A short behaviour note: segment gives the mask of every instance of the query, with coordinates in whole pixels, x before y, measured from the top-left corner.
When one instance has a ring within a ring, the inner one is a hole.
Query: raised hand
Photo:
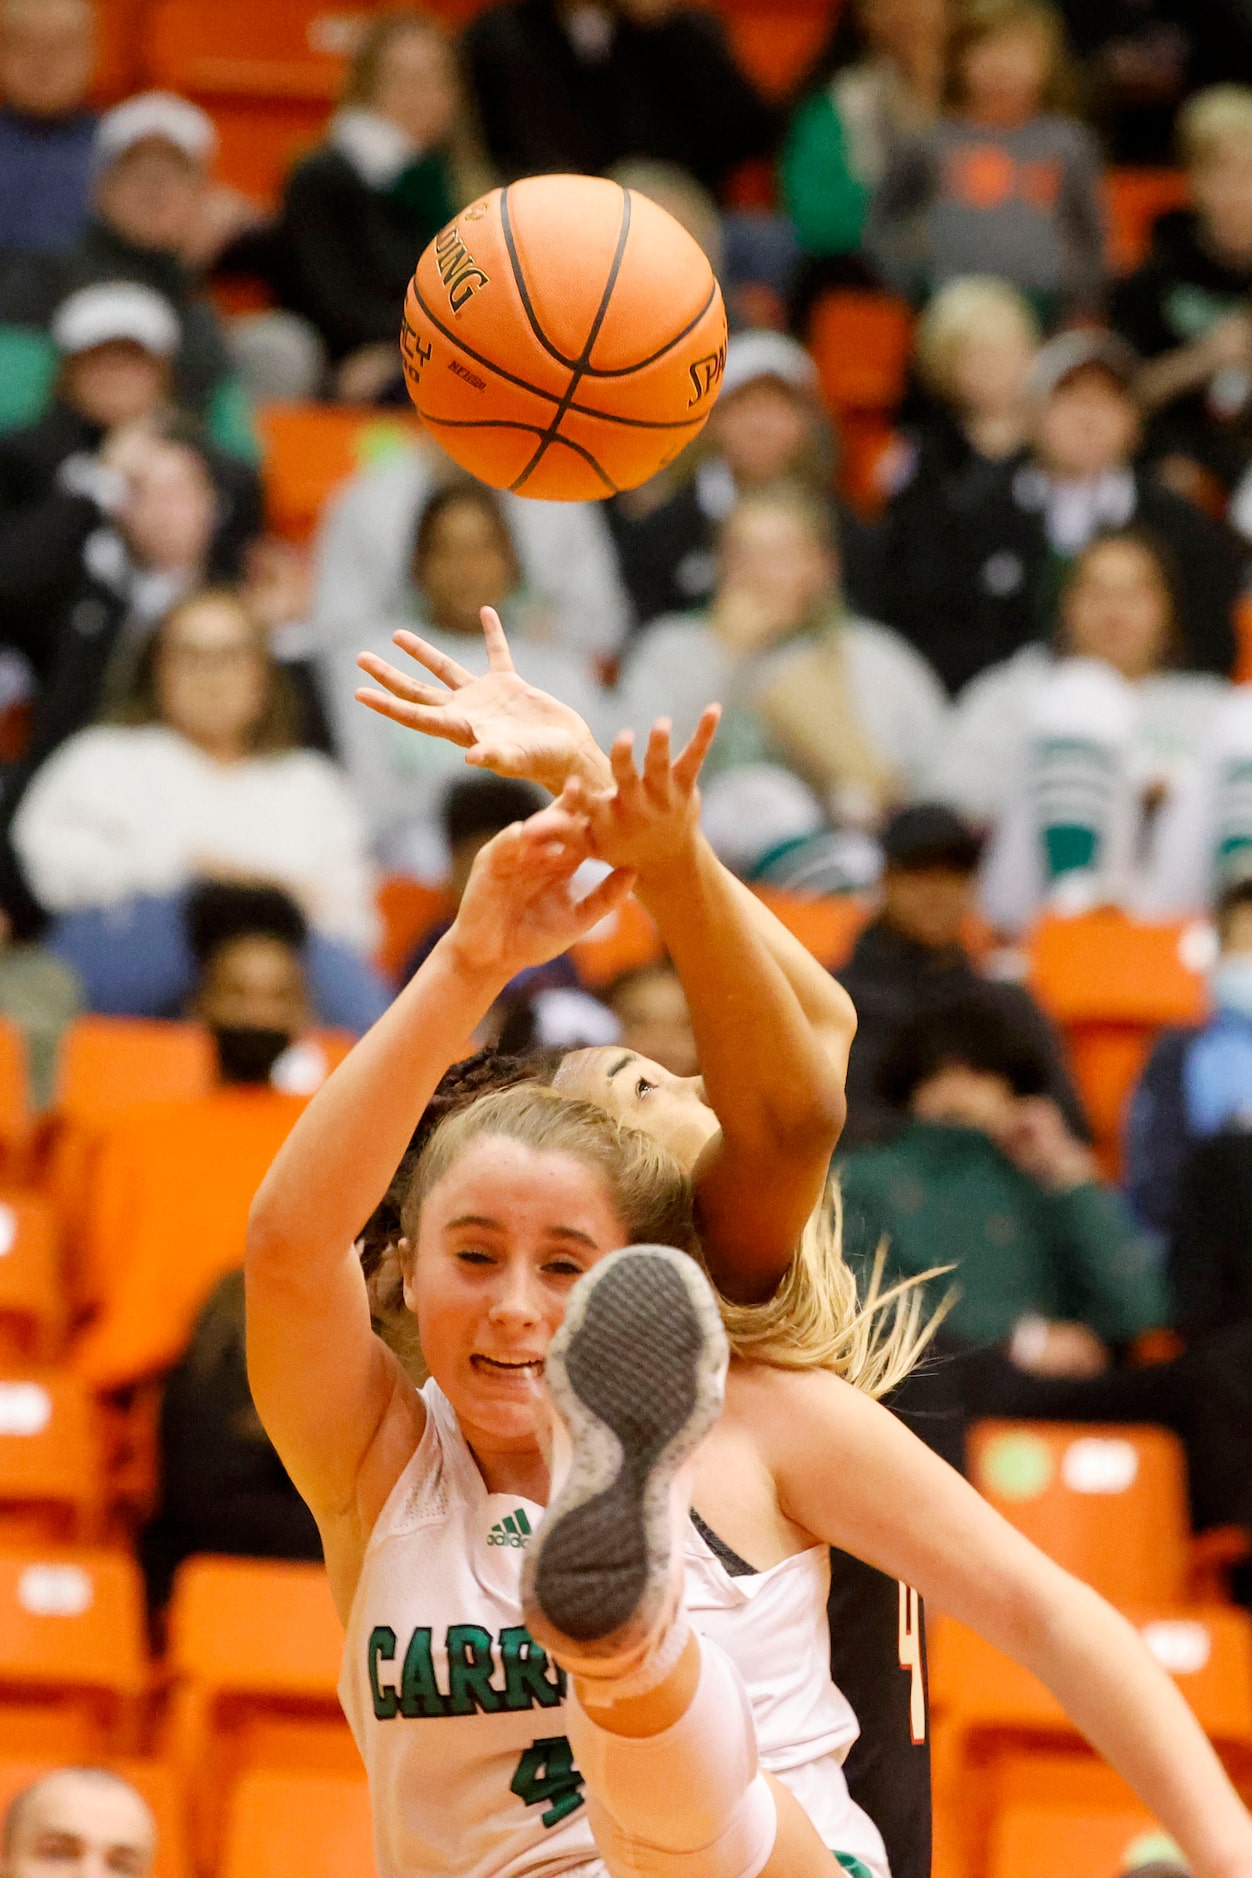
[[[516,672],[503,628],[496,610],[484,606],[481,615],[488,656],[488,673],[477,677],[413,633],[401,629],[393,635],[397,646],[440,682],[434,685],[409,675],[368,651],[359,655],[357,663],[382,689],[359,687],[355,698],[377,713],[418,732],[452,742],[465,749],[467,764],[536,783],[559,795],[569,775],[579,775],[596,782],[606,780],[602,758],[586,723],[575,711],[527,682]]]
[[[575,898],[574,875],[592,851],[588,818],[577,805],[578,784],[571,784],[561,800],[497,834],[477,855],[449,938],[470,970],[500,976],[503,982],[525,969],[557,957],[626,899],[636,878],[629,868],[617,868],[583,899]]]
[[[571,783],[565,800],[585,813],[595,854],[616,868],[629,868],[642,876],[654,875],[688,858],[690,843],[698,829],[700,813],[698,776],[715,734],[720,715],[719,705],[707,706],[688,744],[676,758],[671,757],[671,727],[667,720],[658,720],[650,734],[640,775],[635,769],[632,732],[624,731],[615,740],[610,757],[614,788],[595,792],[580,783]]]

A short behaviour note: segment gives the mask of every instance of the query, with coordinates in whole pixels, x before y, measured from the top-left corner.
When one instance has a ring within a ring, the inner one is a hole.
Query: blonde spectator
[[[972,455],[993,462],[1005,459],[1026,443],[1029,430],[1029,408],[1026,390],[1029,370],[1041,339],[1038,323],[1026,298],[1006,282],[991,276],[972,276],[953,280],[938,292],[919,320],[914,352],[922,381],[951,418]]]

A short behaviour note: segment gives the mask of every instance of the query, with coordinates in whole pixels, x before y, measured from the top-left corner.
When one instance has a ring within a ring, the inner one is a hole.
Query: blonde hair
[[[944,1304],[923,1323],[923,1287],[935,1272],[882,1289],[883,1249],[876,1255],[864,1301],[859,1300],[856,1279],[843,1257],[842,1206],[838,1182],[832,1174],[821,1201],[807,1223],[788,1271],[773,1297],[762,1304],[742,1305],[718,1298],[733,1353],[746,1360],[787,1369],[828,1369],[873,1398],[889,1392],[915,1365],[947,1308]],[[662,1144],[592,1103],[571,1098],[539,1083],[524,1083],[483,1095],[438,1125],[420,1157],[402,1207],[402,1228],[411,1247],[415,1242],[424,1200],[473,1140],[488,1134],[522,1142],[540,1152],[565,1152],[597,1169],[607,1184],[629,1243],[663,1243],[689,1252],[704,1263],[693,1224],[691,1185],[679,1164]],[[370,1287],[376,1327],[416,1380],[426,1376],[415,1320],[402,1303],[399,1264],[384,1259]]]
[[[370,18],[354,47],[340,104],[371,108],[380,83],[387,56],[394,44],[413,33],[437,41],[447,52],[458,93],[458,107],[455,123],[445,146],[455,204],[458,210],[491,187],[494,179],[483,149],[480,131],[456,41],[438,16],[419,7],[404,5],[388,8]]]
[[[1212,160],[1219,155],[1222,146],[1233,138],[1252,143],[1252,88],[1235,84],[1223,84],[1207,88],[1193,95],[1180,110],[1177,121],[1177,143],[1182,160],[1189,166],[1196,166]]]
[[[1047,66],[1038,106],[1042,112],[1072,113],[1076,98],[1076,81],[1063,19],[1058,9],[1047,0],[966,0],[959,8],[948,48],[947,94],[949,103],[959,106],[963,100],[963,65],[966,55],[976,45],[1002,33],[1028,28],[1037,32],[1044,47]]]
[[[1001,330],[1010,325],[1016,326],[1030,347],[1037,348],[1042,337],[1036,317],[1024,296],[1006,281],[994,276],[972,275],[953,279],[937,292],[918,321],[915,339],[915,356],[920,373],[929,388],[943,398],[951,395],[955,359],[962,347],[992,324]]]

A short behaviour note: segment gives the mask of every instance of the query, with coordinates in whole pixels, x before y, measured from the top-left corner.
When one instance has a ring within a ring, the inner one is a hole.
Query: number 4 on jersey
[[[574,1765],[570,1744],[565,1736],[537,1739],[522,1753],[509,1790],[527,1806],[550,1802],[541,1817],[544,1827],[551,1828],[585,1802],[582,1792],[583,1777]]]
[[[922,1657],[922,1638],[920,1597],[916,1590],[899,1582],[899,1666],[910,1672],[910,1721],[912,1742],[917,1745],[925,1741],[927,1732],[926,1697]]]

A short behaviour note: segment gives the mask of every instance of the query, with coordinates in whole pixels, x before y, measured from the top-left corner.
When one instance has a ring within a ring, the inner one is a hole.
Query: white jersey
[[[428,1417],[423,1438],[389,1498],[370,1537],[347,1628],[339,1695],[369,1775],[379,1878],[605,1878],[588,1823],[581,1782],[564,1730],[565,1677],[525,1631],[520,1604],[521,1559],[544,1508],[517,1495],[489,1494],[446,1398],[432,1379],[422,1391]],[[840,1764],[859,1731],[853,1711],[830,1679],[826,1601],[829,1567],[824,1547],[798,1554],[767,1572],[732,1577],[693,1525],[686,1552],[686,1604],[695,1629],[716,1641],[736,1664],[751,1700],[761,1764],[797,1795],[827,1845],[877,1878],[890,1878],[882,1842],[870,1819],[850,1801]]]

